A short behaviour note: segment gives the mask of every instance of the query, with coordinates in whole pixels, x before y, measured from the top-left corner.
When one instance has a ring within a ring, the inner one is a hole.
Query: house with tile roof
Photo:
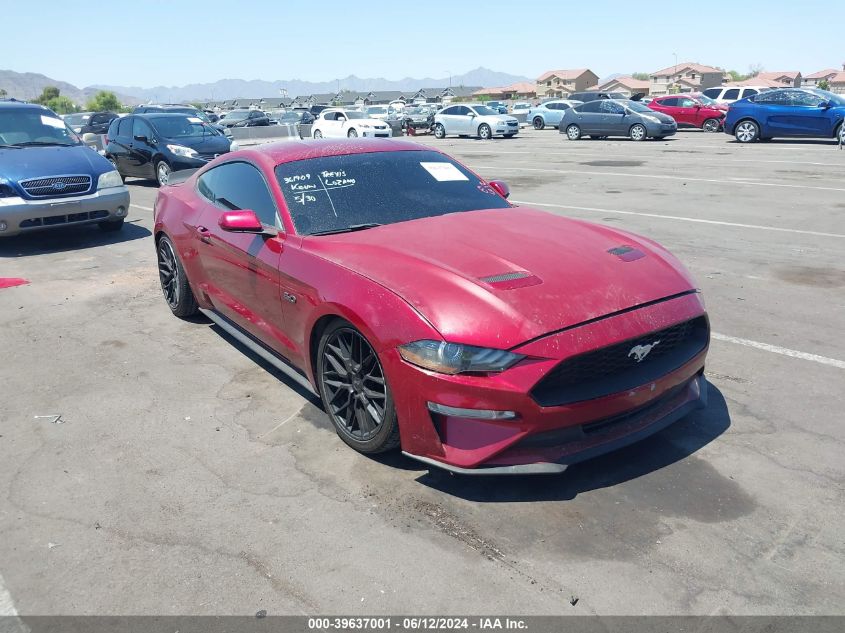
[[[817,87],[821,81],[826,80],[830,86],[831,80],[838,75],[842,71],[835,69],[829,68],[827,69],[821,70],[811,74],[804,76],[801,86],[804,87]],[[845,69],[845,65],[843,65],[843,69]]]
[[[649,81],[645,80],[639,80],[627,75],[621,75],[588,88],[588,90],[595,90],[605,92],[616,92],[621,93],[628,97],[641,93],[648,96],[651,85]]]
[[[502,87],[484,88],[477,90],[473,93],[473,97],[478,98],[484,98],[496,100],[531,99],[536,98],[536,84],[529,82],[518,82],[507,86]]]
[[[650,74],[650,95],[658,96],[676,92],[691,92],[703,90],[707,88],[721,85],[727,79],[727,74],[721,69],[692,62],[684,62],[655,71]]]
[[[766,82],[773,82],[775,85],[771,87],[800,87],[802,83],[802,74],[798,71],[773,71],[769,72],[760,72],[754,77],[750,78],[751,81],[758,80]],[[757,85],[768,85],[766,83]]]
[[[592,71],[586,68],[576,69],[550,70],[542,74],[536,81],[536,96],[541,99],[562,98],[566,97],[574,92],[583,91],[598,82],[599,77]]]

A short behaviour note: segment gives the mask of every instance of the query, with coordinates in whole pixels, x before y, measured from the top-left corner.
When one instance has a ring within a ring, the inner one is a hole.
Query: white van
[[[709,88],[703,91],[704,95],[711,98],[718,103],[729,104],[742,99],[770,90],[772,88],[761,86],[745,86],[739,87],[722,86]]]

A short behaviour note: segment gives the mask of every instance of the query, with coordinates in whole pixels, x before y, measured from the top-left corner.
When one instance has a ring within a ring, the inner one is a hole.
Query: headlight
[[[237,142],[233,140],[233,141],[230,142],[230,151],[233,152],[239,150],[239,146]]]
[[[661,123],[660,119],[656,117],[651,116],[647,115],[642,115],[642,118],[653,123]]]
[[[184,146],[178,145],[169,144],[165,146],[175,155],[190,158],[195,158],[198,154],[195,150]]]
[[[501,372],[513,365],[525,356],[506,351],[431,340],[421,340],[399,346],[399,352],[403,359],[413,364],[439,373],[452,374],[471,372]]]
[[[114,170],[103,173],[99,176],[97,184],[97,190],[102,189],[123,186],[123,181],[118,171]]]

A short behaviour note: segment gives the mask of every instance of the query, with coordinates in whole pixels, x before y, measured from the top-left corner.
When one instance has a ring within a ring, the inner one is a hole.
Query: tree
[[[60,95],[60,91],[57,87],[51,86],[45,86],[42,91],[42,93],[40,96],[33,100],[34,102],[42,105],[46,105],[52,99],[57,99]]]
[[[116,95],[112,92],[108,91],[99,91],[86,103],[86,109],[90,111],[112,111],[116,112],[121,110],[122,106]]]
[[[649,73],[641,72],[636,72],[631,74],[631,78],[642,81],[647,81],[651,78],[650,77]]]
[[[830,88],[829,83],[827,79],[823,79],[818,82],[817,87],[822,90],[829,90]]]
[[[41,103],[58,114],[67,114],[79,111],[79,108],[67,97],[63,96],[59,96],[48,100],[46,103]]]

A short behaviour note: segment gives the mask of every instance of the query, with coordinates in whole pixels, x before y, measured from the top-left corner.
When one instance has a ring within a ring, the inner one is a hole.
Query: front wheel
[[[579,126],[575,124],[570,124],[566,129],[566,133],[568,140],[575,141],[581,139],[581,130]]]
[[[364,453],[377,453],[387,451],[399,445],[399,430],[395,409],[380,361],[372,346],[360,332],[345,321],[337,320],[325,330],[318,345],[316,374],[319,390],[325,410],[342,440],[357,451]]]
[[[157,256],[161,287],[166,301],[173,314],[178,317],[184,318],[194,315],[198,310],[198,306],[189,284],[182,264],[170,239],[166,236],[162,236],[159,241]]]
[[[542,130],[545,126],[545,122],[544,122],[543,118],[538,116],[533,119],[533,125],[534,129],[538,130]]]
[[[478,135],[480,139],[485,140],[489,140],[492,136],[492,131],[489,125],[485,124],[481,124],[478,129]]]
[[[445,138],[446,134],[445,129],[443,125],[437,122],[434,127],[434,134],[435,138],[440,139]]]
[[[167,162],[162,160],[157,162],[155,166],[155,170],[156,180],[159,187],[167,185],[171,171],[170,167]]]
[[[702,128],[704,132],[713,133],[718,132],[721,126],[719,120],[715,118],[711,118],[704,121]]]
[[[735,129],[735,138],[741,143],[750,143],[758,139],[760,133],[759,126],[754,121],[746,120],[738,124]]]
[[[349,138],[355,138],[359,137],[357,131],[353,128],[348,131],[347,136]]]
[[[636,141],[642,141],[646,139],[647,135],[647,131],[644,125],[640,124],[635,124],[630,128],[629,133],[631,140]]]
[[[323,136],[322,132],[318,129],[316,130],[314,130],[312,134],[314,139],[319,139],[323,138]]]

